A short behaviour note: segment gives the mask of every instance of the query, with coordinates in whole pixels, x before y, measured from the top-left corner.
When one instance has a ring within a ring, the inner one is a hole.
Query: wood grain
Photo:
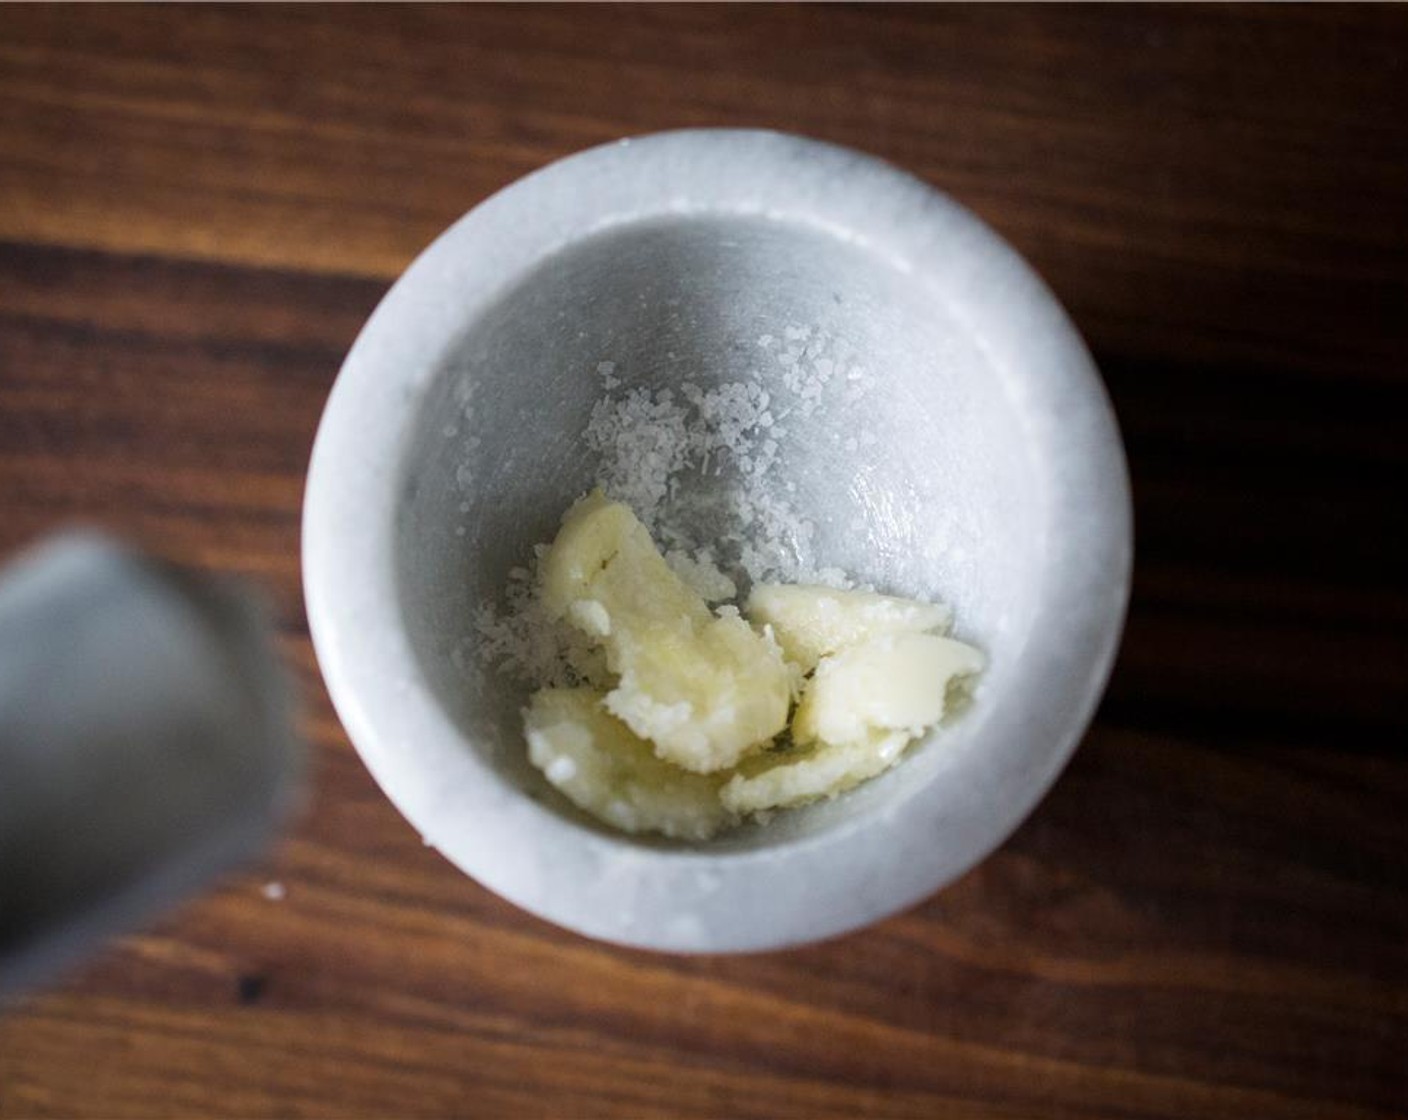
[[[111,949],[60,986],[0,1018],[0,1116],[42,1116],[1393,1116],[1408,1112],[1408,606],[1403,506],[1408,369],[1408,17],[1395,8],[442,7],[243,8],[0,8],[0,554],[75,518],[113,527],[166,555],[257,580],[275,604],[284,654],[300,679],[317,780],[307,814],[266,864]],[[555,156],[633,131],[701,124],[765,124],[854,144],[896,160],[970,204],[1039,265],[1088,334],[1122,419],[1135,483],[1140,551],[1128,634],[1110,694],[1073,765],[1038,811],[993,858],[925,905],[862,933],[807,949],[743,958],[675,958],[600,947],[543,925],[476,887],[424,846],[373,785],[339,728],[315,671],[298,584],[298,515],[311,435],[341,357],[389,279],[444,225],[491,191]],[[281,903],[262,897],[267,879],[287,886]]]

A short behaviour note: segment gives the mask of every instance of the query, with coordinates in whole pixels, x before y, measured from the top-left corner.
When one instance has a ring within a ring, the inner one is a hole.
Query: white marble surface
[[[312,634],[332,698],[353,742],[383,790],[430,843],[485,886],[542,917],[596,938],[675,951],[741,951],[833,936],[908,906],[952,880],[1000,844],[1054,781],[1088,722],[1111,667],[1128,593],[1132,532],[1124,454],[1102,384],[1079,337],[1045,286],[995,234],[942,194],[880,161],[799,138],[755,131],[687,131],[623,141],[558,162],[487,200],[439,238],[394,286],[356,341],[330,398],[314,450],[304,513],[304,578]],[[865,354],[874,390],[865,405],[831,404],[797,430],[774,472],[816,524],[818,557],[886,590],[952,600],[962,633],[992,658],[972,709],[886,777],[848,796],[702,846],[663,845],[607,833],[569,810],[523,762],[514,724],[519,694],[496,678],[454,668],[470,611],[592,478],[579,437],[607,359],[629,383],[659,389],[687,376],[714,382],[768,371],[748,349],[768,324],[826,332]],[[879,435],[863,449],[843,437],[861,428]],[[474,414],[453,414],[468,392]]]

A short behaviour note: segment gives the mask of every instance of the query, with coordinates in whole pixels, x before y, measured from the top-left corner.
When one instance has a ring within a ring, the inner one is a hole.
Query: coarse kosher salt
[[[788,324],[780,340],[768,333],[756,339],[761,361],[774,363],[775,377],[751,369],[745,378],[706,386],[687,380],[670,389],[628,385],[612,360],[594,364],[603,389],[581,437],[598,462],[596,481],[610,499],[627,504],[652,534],[676,573],[710,603],[732,598],[751,583],[778,582],[851,586],[844,572],[815,565],[813,543],[816,527],[789,502],[796,486],[778,477],[788,415],[812,416],[830,395],[839,402],[855,400],[869,389],[870,377],[841,343],[812,328]],[[526,566],[514,569],[501,602],[483,602],[475,613],[469,642],[480,665],[492,665],[530,685],[562,687],[601,683],[607,675],[600,653],[572,626],[549,618],[537,598],[537,566],[548,545],[540,544]],[[695,536],[702,524],[713,527],[706,540]]]

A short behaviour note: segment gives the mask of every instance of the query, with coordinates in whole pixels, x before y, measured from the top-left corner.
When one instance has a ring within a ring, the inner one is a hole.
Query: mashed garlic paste
[[[523,714],[530,759],[555,787],[582,809],[618,829],[700,840],[755,814],[836,795],[894,766],[909,744],[942,719],[953,692],[984,668],[980,652],[945,635],[952,613],[943,605],[825,586],[755,583],[743,611],[726,603],[711,608],[704,595],[717,599],[733,585],[704,557],[662,556],[644,525],[626,505],[609,501],[598,489],[568,510],[557,538],[537,560],[536,606],[545,624],[568,626],[580,644],[578,683],[537,688]]]

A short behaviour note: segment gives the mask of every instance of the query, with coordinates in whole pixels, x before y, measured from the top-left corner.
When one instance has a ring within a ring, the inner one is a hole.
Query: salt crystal
[[[270,901],[282,901],[286,896],[286,890],[283,883],[276,881],[270,881],[265,883],[261,889],[262,896]]]
[[[571,780],[577,773],[577,766],[572,758],[563,755],[553,758],[546,768],[545,773],[547,778],[555,784],[561,784]]]
[[[824,583],[840,587],[851,585],[842,571],[816,567],[811,552],[816,525],[799,515],[786,496],[796,493],[796,483],[774,475],[788,430],[781,422],[795,411],[811,417],[829,401],[841,403],[864,391],[864,370],[851,365],[848,348],[823,332],[795,324],[784,327],[782,347],[771,333],[757,337],[773,370],[749,369],[743,379],[710,385],[689,381],[654,391],[642,386],[622,390],[612,361],[595,363],[605,394],[593,407],[581,440],[597,460],[596,480],[609,497],[630,506],[665,551],[674,570],[712,601],[734,597],[740,580]],[[513,568],[503,602],[483,604],[474,618],[475,649],[481,661],[534,686],[569,686],[604,678],[605,665],[579,632],[547,617],[537,598],[536,570],[549,546],[538,544],[530,566]],[[707,539],[694,538],[692,527],[710,525]],[[828,385],[845,368],[844,387]],[[466,486],[472,477],[464,467],[457,475]]]

